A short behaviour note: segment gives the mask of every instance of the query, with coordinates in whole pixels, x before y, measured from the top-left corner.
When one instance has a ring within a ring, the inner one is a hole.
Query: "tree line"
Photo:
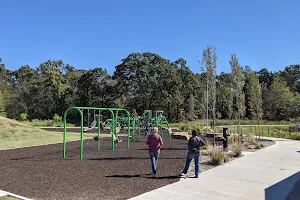
[[[36,68],[25,65],[16,70],[7,70],[4,63],[0,58],[0,114],[15,119],[19,119],[21,114],[26,114],[27,119],[52,119],[55,114],[62,115],[67,108],[71,106],[116,107],[125,108],[130,111],[135,110],[141,115],[144,110],[163,110],[166,117],[172,122],[186,120],[204,119],[207,114],[212,121],[217,119],[240,120],[245,119],[292,120],[300,117],[300,65],[290,65],[277,72],[272,72],[264,68],[259,71],[253,71],[250,66],[241,66],[237,54],[232,54],[228,63],[232,72],[216,74],[217,58],[215,46],[207,46],[203,51],[202,59],[200,63],[199,73],[192,73],[185,59],[181,58],[174,61],[167,60],[159,55],[150,52],[140,53],[131,53],[116,66],[114,72],[111,76],[105,68],[95,68],[90,70],[78,69],[71,65],[65,63],[61,60],[49,60],[41,64]],[[75,113],[72,118],[76,119]]]

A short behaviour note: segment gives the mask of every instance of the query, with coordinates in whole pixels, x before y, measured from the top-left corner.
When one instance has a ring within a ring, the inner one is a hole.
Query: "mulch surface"
[[[111,141],[109,138],[101,139],[101,152],[96,152],[97,142],[90,140],[84,140],[84,159],[79,161],[79,141],[75,142],[69,142],[67,145],[67,159],[62,159],[62,144],[49,145],[34,147],[9,150],[0,151],[0,189],[33,199],[97,199],[127,199],[172,183],[179,180],[178,175],[184,167],[185,159],[187,151],[187,140],[173,140],[171,144],[166,138],[164,141],[165,145],[161,152],[158,164],[158,178],[152,179],[150,160],[145,142],[145,137],[142,137],[140,142],[132,142],[130,149],[127,148],[126,137],[123,137],[123,142],[118,144],[113,153],[111,150]]]

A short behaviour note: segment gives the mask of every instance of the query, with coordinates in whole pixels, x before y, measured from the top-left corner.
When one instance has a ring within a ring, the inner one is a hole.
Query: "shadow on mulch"
[[[148,160],[151,158],[145,157],[119,157],[115,158],[91,158],[89,159],[89,158],[85,160],[99,160],[99,161],[106,160]],[[165,160],[172,159],[170,160],[178,159],[180,159],[178,160],[182,159],[182,157],[176,158],[177,157],[173,157],[171,158],[160,158],[157,160]]]

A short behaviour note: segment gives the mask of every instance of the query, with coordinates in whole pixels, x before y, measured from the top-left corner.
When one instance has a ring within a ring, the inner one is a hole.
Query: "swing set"
[[[66,121],[69,111],[73,110],[77,111],[80,115],[80,160],[84,159],[83,158],[83,150],[84,144],[83,144],[84,120],[83,114],[84,110],[88,110],[88,114],[90,110],[94,110],[94,120],[95,118],[95,112],[98,111],[97,123],[98,131],[98,141],[97,150],[100,151],[101,146],[100,146],[101,124],[100,120],[101,112],[105,111],[110,113],[112,121],[111,120],[111,125],[110,129],[112,136],[111,142],[112,150],[114,152],[115,148],[114,138],[118,138],[118,135],[119,131],[117,131],[118,116],[119,112],[124,112],[127,117],[128,128],[127,132],[127,143],[128,149],[130,146],[130,114],[126,109],[116,108],[107,108],[85,107],[78,107],[74,106],[67,109],[64,114],[63,121],[64,125],[63,146],[63,158],[66,158],[66,156],[67,130]],[[88,117],[88,123],[89,121],[89,115]]]

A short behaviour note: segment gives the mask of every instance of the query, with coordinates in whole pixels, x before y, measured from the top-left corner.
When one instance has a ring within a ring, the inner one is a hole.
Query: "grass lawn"
[[[63,139],[63,134],[58,132],[53,132],[45,131],[41,129],[21,123],[17,121],[2,117],[0,117],[0,150],[11,148],[15,148],[33,146],[47,144],[62,143]],[[80,133],[67,133],[67,141],[73,141],[80,140]],[[91,139],[95,136],[92,134],[89,135],[85,134],[83,139]],[[107,137],[107,135],[102,135],[103,137]]]
[[[264,121],[266,120],[261,121],[261,125],[257,127],[257,121],[251,120],[245,120],[241,121],[241,125],[237,127],[237,121],[231,121],[231,125],[228,126],[228,121],[224,120],[219,120],[217,125],[220,125],[215,127],[215,130],[210,127],[210,120],[209,123],[208,132],[206,129],[206,120],[196,120],[194,121],[175,123],[169,125],[172,127],[177,127],[182,130],[190,132],[195,129],[201,132],[199,133],[207,133],[205,132],[211,133],[215,132],[216,133],[222,133],[223,127],[228,127],[229,133],[251,134],[259,136],[266,136],[291,139],[300,140],[300,132],[296,132],[295,128],[297,122],[286,122],[282,121],[278,122],[272,121]]]
[[[8,196],[2,196],[4,197],[0,197],[0,200],[18,200],[20,199]]]

